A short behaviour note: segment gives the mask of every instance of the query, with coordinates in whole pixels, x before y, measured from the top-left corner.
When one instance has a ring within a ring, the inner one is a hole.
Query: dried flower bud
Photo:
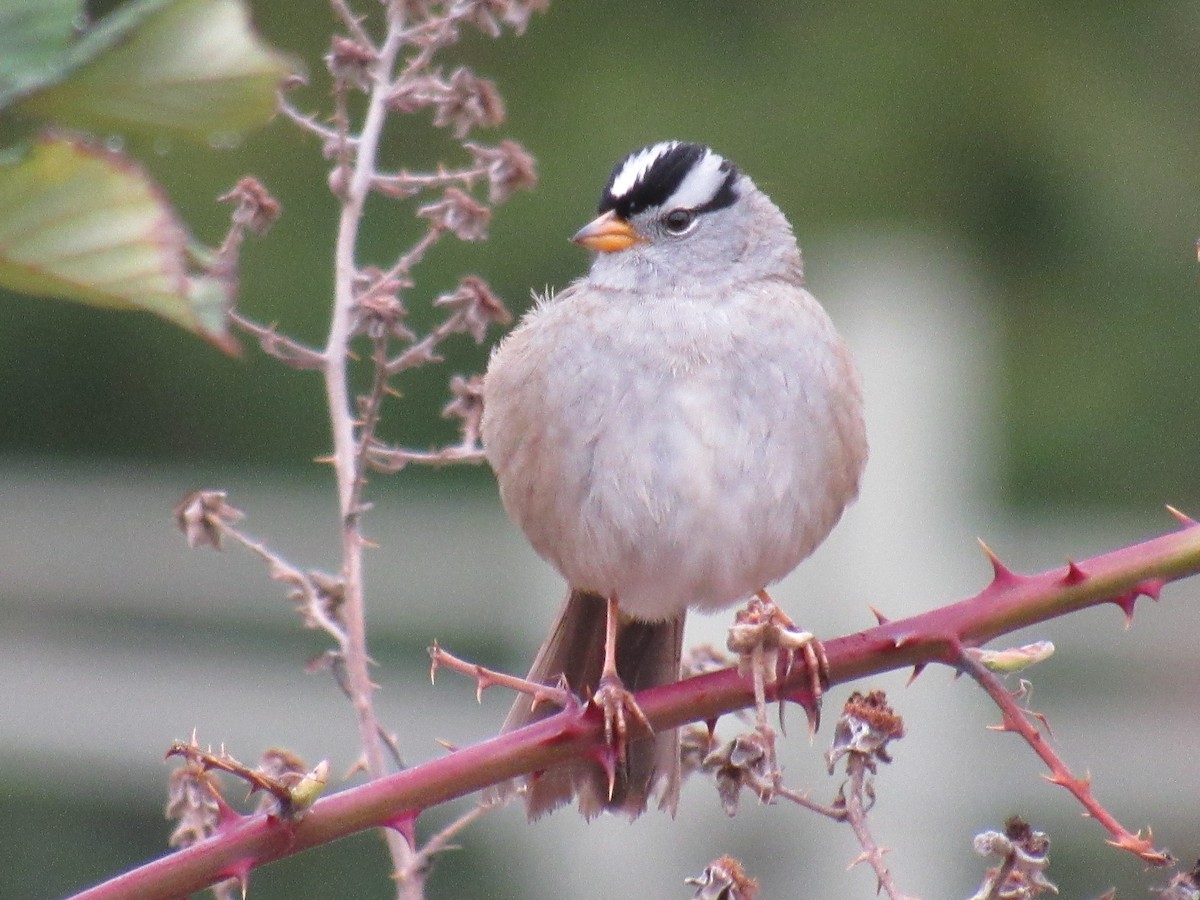
[[[452,127],[455,138],[462,139],[475,127],[492,127],[503,122],[505,115],[504,103],[493,81],[479,78],[467,68],[461,67],[454,71],[449,81],[448,90],[438,101],[433,124],[438,127]]]
[[[308,628],[324,628],[323,620],[328,620],[344,628],[342,609],[345,599],[345,583],[343,579],[317,570],[310,570],[302,582],[289,577],[284,577],[282,573],[273,576],[290,583],[292,587],[288,594],[288,599],[297,604]],[[316,604],[315,609],[309,607],[309,603]]]
[[[698,886],[692,900],[754,900],[758,890],[758,882],[746,874],[740,861],[727,855],[711,862],[699,877],[688,877],[684,883]]]
[[[886,763],[891,761],[886,748],[890,741],[904,736],[903,720],[889,707],[884,691],[874,691],[866,695],[856,692],[850,696],[835,727],[832,746],[825,756],[831,775],[838,760],[845,755],[854,754],[864,756],[873,771],[875,759]]]
[[[696,772],[701,771],[705,760],[713,750],[714,736],[706,725],[698,723],[692,723],[680,729],[681,774],[684,779]]]
[[[358,317],[356,333],[365,333],[374,340],[389,335],[403,341],[412,341],[416,335],[403,323],[408,311],[399,296],[399,292],[410,284],[373,266],[368,266],[363,269],[356,278],[354,286],[357,294],[356,309]]]
[[[538,183],[534,158],[516,142],[506,140],[496,147],[487,147],[468,142],[464,145],[474,156],[477,165],[486,167],[489,184],[489,202],[494,204],[504,202],[516,191],[532,189]]]
[[[1058,888],[1044,876],[1049,863],[1048,853],[1050,844],[1047,834],[1033,829],[1020,817],[1014,816],[1007,820],[1004,833],[989,831],[976,835],[973,842],[974,849],[980,856],[998,856],[1004,860],[1004,865],[989,870],[979,891],[971,900],[998,897],[1008,900],[1030,900],[1045,893],[1058,894]],[[997,882],[1003,875],[1003,883]]]
[[[483,409],[483,377],[478,375],[466,378],[460,375],[455,375],[450,379],[449,388],[454,398],[442,409],[442,417],[447,419],[456,418],[461,420],[463,433],[478,433],[478,425]]]
[[[721,803],[727,815],[733,816],[737,814],[740,790],[746,785],[760,795],[757,785],[771,782],[769,758],[763,736],[755,731],[737,737],[711,753],[704,759],[703,769],[714,774]]]
[[[166,819],[178,820],[169,839],[170,847],[187,847],[212,835],[220,824],[221,814],[221,795],[214,775],[199,766],[188,764],[170,772],[168,783],[168,798],[165,810]]]
[[[218,198],[218,202],[235,202],[236,206],[232,218],[234,224],[247,228],[259,235],[265,234],[281,214],[281,207],[279,203],[257,179],[248,176],[240,179],[233,189]]]
[[[243,513],[226,502],[226,491],[197,491],[186,496],[174,509],[175,520],[191,548],[209,546],[219,550],[222,526],[234,523],[244,517]]]
[[[377,60],[377,55],[372,49],[344,36],[335,36],[331,43],[330,51],[325,58],[326,66],[337,81],[365,90],[369,87],[371,68]]]
[[[485,240],[492,211],[461,190],[453,187],[446,189],[441,200],[417,209],[417,215],[429,219],[435,227],[447,230],[463,241]]]
[[[292,751],[281,748],[272,747],[264,751],[255,770],[265,778],[276,782],[294,792],[296,788],[306,776],[307,766],[302,757]],[[277,813],[280,809],[279,799],[269,792],[260,797],[257,810],[261,812]],[[311,805],[311,801],[304,805]]]
[[[1200,861],[1190,871],[1178,873],[1170,879],[1166,887],[1161,890],[1157,896],[1157,900],[1200,900]]]
[[[512,316],[503,303],[482,279],[475,276],[466,276],[461,280],[457,289],[451,293],[442,295],[434,300],[435,306],[448,308],[454,312],[452,331],[469,333],[479,345],[485,338],[488,327],[493,324],[506,324],[512,321]]]

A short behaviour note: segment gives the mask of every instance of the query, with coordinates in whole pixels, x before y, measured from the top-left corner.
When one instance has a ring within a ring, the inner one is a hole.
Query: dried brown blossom
[[[513,318],[501,299],[494,294],[484,280],[475,276],[465,276],[455,291],[440,296],[434,300],[434,305],[452,310],[455,314],[456,326],[452,330],[470,334],[478,345],[486,338],[487,329],[493,324],[508,324]]]
[[[479,78],[467,68],[459,67],[451,76],[444,93],[437,103],[434,121],[436,127],[451,127],[456,138],[463,139],[474,127],[492,127],[503,122],[505,115],[504,103],[494,83],[489,80]]]
[[[164,813],[168,819],[177,821],[169,839],[170,847],[187,847],[212,835],[220,823],[221,815],[220,791],[215,775],[196,765],[185,765],[171,772],[168,781],[168,798]]]
[[[264,751],[255,770],[265,778],[292,789],[303,780],[308,770],[307,765],[301,757],[293,752],[285,749],[272,747]],[[259,799],[257,812],[279,813],[280,808],[279,799],[269,792],[263,792]]]
[[[229,812],[223,801],[216,776],[197,763],[191,761],[171,772],[168,781],[168,798],[164,813],[167,819],[177,821],[169,839],[169,846],[177,848],[191,846],[209,837],[217,831],[223,818]],[[229,878],[211,886],[213,900],[234,900],[242,896],[242,882],[237,878]]]
[[[489,184],[489,202],[494,204],[504,202],[516,191],[532,189],[538,183],[534,158],[516,142],[506,140],[496,147],[487,147],[468,142],[463,145],[474,155],[476,165],[486,167]]]
[[[449,386],[453,398],[442,410],[442,418],[456,418],[461,420],[463,435],[478,434],[478,425],[483,409],[483,377],[478,375],[467,378],[455,374],[451,379]]]
[[[491,215],[491,210],[460,189],[451,187],[446,189],[441,200],[417,209],[417,215],[429,219],[435,227],[449,231],[461,240],[466,241],[482,240],[486,238]]]
[[[973,843],[977,853],[982,856],[999,856],[1003,860],[1001,865],[987,872],[981,888],[971,900],[986,900],[991,897],[1006,900],[1031,900],[1046,893],[1058,894],[1058,888],[1044,876],[1049,863],[1048,853],[1050,844],[1047,834],[1033,829],[1020,817],[1014,816],[1007,820],[1004,833],[993,831],[984,832],[976,836]]]
[[[692,900],[754,900],[758,891],[758,882],[747,875],[740,861],[733,857],[726,855],[715,860],[708,865],[700,876],[686,878],[684,883],[697,886],[697,890]]]
[[[889,707],[884,691],[874,691],[865,695],[855,691],[847,701],[835,727],[832,746],[825,756],[831,775],[839,759],[850,754],[863,757],[873,772],[876,760],[887,763],[892,761],[887,751],[888,742],[904,737],[903,719]]]
[[[236,204],[232,219],[234,224],[248,229],[259,235],[265,234],[281,214],[281,207],[279,203],[258,180],[252,177],[241,178],[233,189],[218,198],[219,202],[232,202]]]
[[[681,679],[717,671],[731,666],[734,662],[733,658],[711,644],[695,644],[686,651],[681,663]]]
[[[680,728],[681,777],[686,778],[692,774],[702,770],[705,760],[713,750],[714,736],[705,724],[693,723]]]
[[[412,341],[416,335],[403,323],[408,313],[398,293],[410,283],[373,266],[367,266],[356,277],[355,288],[358,293],[357,312],[359,320],[357,330],[375,339],[388,335],[403,341]]]
[[[195,491],[185,497],[175,508],[174,517],[177,525],[184,534],[189,546],[193,548],[209,546],[219,550],[223,524],[230,524],[243,518],[245,514],[226,502],[226,491]]]
[[[379,58],[373,49],[344,36],[335,36],[331,42],[330,51],[325,58],[326,66],[337,81],[365,90],[369,88],[371,69]]]
[[[755,731],[736,737],[708,755],[703,761],[703,769],[714,774],[722,806],[729,817],[737,814],[740,791],[743,786],[749,787],[762,797],[757,785],[771,783],[772,777],[769,753],[763,736]]]
[[[343,579],[317,570],[310,570],[304,580],[300,582],[288,579],[293,586],[288,595],[288,599],[297,604],[299,610],[304,616],[306,626],[312,628],[323,627],[322,620],[326,620],[340,627],[345,627],[341,611],[345,601],[345,584]],[[310,604],[316,604],[316,609],[310,608]]]
[[[1200,900],[1200,861],[1190,871],[1177,873],[1157,895],[1157,900]]]
[[[492,38],[500,36],[502,24],[512,27],[517,34],[523,34],[533,13],[544,11],[548,8],[549,0],[478,0],[467,19]]]

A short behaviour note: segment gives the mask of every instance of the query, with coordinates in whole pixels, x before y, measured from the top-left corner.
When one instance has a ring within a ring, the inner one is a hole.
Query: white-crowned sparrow
[[[567,579],[570,594],[531,670],[530,680],[551,685],[563,676],[573,691],[600,694],[608,718],[640,713],[628,693],[678,679],[686,609],[718,610],[740,602],[791,572],[826,537],[856,493],[867,453],[859,378],[847,350],[820,304],[803,287],[802,258],[788,222],[772,201],[729,161],[702,145],[671,141],[638,150],[615,167],[600,199],[599,216],[574,236],[575,242],[598,252],[587,276],[539,302],[493,352],[484,384],[483,440],[506,509],[539,553]],[[673,811],[679,794],[678,732],[631,740],[613,785],[599,765],[585,759],[538,774],[527,786],[528,813],[536,817],[577,795],[586,816],[609,808],[637,816],[661,779],[660,805]],[[520,697],[503,727],[507,731],[554,712]]]

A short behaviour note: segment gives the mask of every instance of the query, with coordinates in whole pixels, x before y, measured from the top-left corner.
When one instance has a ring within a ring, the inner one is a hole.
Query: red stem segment
[[[592,706],[580,706],[521,729],[454,752],[447,756],[319,800],[298,822],[286,822],[264,814],[233,819],[210,839],[156,860],[75,896],[75,900],[95,900],[172,898],[196,891],[227,877],[244,877],[252,868],[371,827],[390,826],[409,836],[418,812],[502,781],[593,752],[603,740],[603,718]],[[1138,595],[1156,597],[1165,583],[1200,572],[1200,525],[1183,519],[1180,531],[1030,577],[1013,573],[990,554],[996,575],[977,596],[918,615],[824,642],[831,684],[844,683],[890,670],[936,662],[963,669],[963,648],[979,646],[1000,635],[1105,602],[1115,603],[1130,617]],[[638,693],[637,702],[655,730],[706,720],[755,704],[753,685],[731,668]],[[800,666],[789,677],[768,689],[768,700],[779,696],[811,705],[809,674]]]

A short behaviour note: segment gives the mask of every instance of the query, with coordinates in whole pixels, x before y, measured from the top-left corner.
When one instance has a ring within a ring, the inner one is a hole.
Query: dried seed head
[[[747,875],[740,861],[727,855],[711,862],[699,877],[688,877],[684,883],[697,886],[697,890],[692,900],[753,900],[758,890],[758,882]]]
[[[412,341],[416,335],[403,323],[408,313],[399,293],[410,284],[371,265],[363,269],[355,281],[355,289],[358,295],[356,305],[358,318],[356,333],[365,333],[374,340],[389,335],[403,341]]]
[[[703,762],[703,769],[714,774],[721,803],[727,815],[733,816],[737,814],[740,790],[744,786],[748,786],[758,794],[757,784],[770,783],[771,777],[768,753],[763,736],[755,731],[736,737],[708,755]]]
[[[434,300],[434,305],[450,309],[456,314],[452,331],[469,333],[478,345],[485,339],[487,329],[493,324],[507,324],[512,321],[512,316],[503,303],[491,290],[484,280],[475,276],[465,276],[455,291],[440,296]]]
[[[255,770],[264,776],[290,788],[294,788],[304,777],[308,769],[303,759],[294,752],[281,748],[272,747],[264,751]],[[279,811],[279,800],[271,793],[263,793],[259,800],[257,811],[275,813]]]
[[[370,72],[378,57],[372,49],[344,36],[335,36],[331,42],[330,51],[325,58],[327,68],[338,82],[365,90],[370,87]]]
[[[222,527],[238,521],[244,517],[243,513],[226,502],[226,491],[197,491],[188,495],[175,507],[174,516],[177,525],[184,534],[189,546],[193,548],[208,546],[220,550]]]
[[[835,727],[832,746],[825,756],[831,775],[838,760],[850,753],[865,756],[872,769],[876,760],[886,763],[892,761],[886,749],[889,742],[904,736],[903,720],[889,707],[884,691],[874,691],[866,695],[856,692],[849,697]]]
[[[469,142],[463,145],[474,155],[476,165],[486,166],[489,183],[489,202],[494,204],[504,202],[516,191],[532,189],[538,183],[534,158],[515,142],[506,140],[496,147],[487,147]]]
[[[716,671],[730,667],[735,661],[730,655],[720,650],[711,644],[695,644],[686,651],[681,663],[681,678],[685,678]]]
[[[168,783],[168,798],[165,810],[166,819],[178,820],[169,840],[170,847],[184,847],[189,846],[212,835],[220,824],[221,812],[220,792],[215,776],[198,765],[187,764],[170,772]]]
[[[478,434],[478,425],[483,409],[483,377],[478,375],[466,378],[460,375],[453,375],[448,386],[454,398],[442,409],[442,417],[449,419],[457,418],[462,421],[462,432]]]
[[[1200,900],[1200,861],[1190,871],[1177,873],[1160,892],[1157,896],[1158,900]]]
[[[449,231],[461,240],[466,241],[482,240],[486,238],[491,215],[491,210],[460,189],[451,187],[446,189],[441,200],[418,209],[417,215],[429,219],[434,226]]]
[[[702,770],[705,760],[713,749],[714,737],[706,725],[698,723],[692,723],[681,728],[680,734],[681,771],[683,779]]]
[[[451,76],[447,90],[438,101],[433,123],[438,127],[451,127],[456,138],[462,139],[475,127],[492,127],[503,122],[505,115],[504,103],[493,81],[479,78],[467,68],[459,67]]]
[[[232,202],[236,204],[232,219],[235,225],[245,227],[260,235],[265,234],[281,214],[281,206],[258,180],[252,177],[244,177],[227,193],[217,198],[221,202]]]
[[[1047,834],[1035,830],[1019,817],[1013,816],[1006,823],[1004,833],[989,831],[976,835],[973,842],[975,851],[982,856],[996,856],[1003,859],[1004,864],[987,872],[982,887],[972,900],[979,898],[999,897],[1005,900],[1031,900],[1046,893],[1058,894],[1057,887],[1044,876],[1049,863],[1048,853],[1050,844]]]

